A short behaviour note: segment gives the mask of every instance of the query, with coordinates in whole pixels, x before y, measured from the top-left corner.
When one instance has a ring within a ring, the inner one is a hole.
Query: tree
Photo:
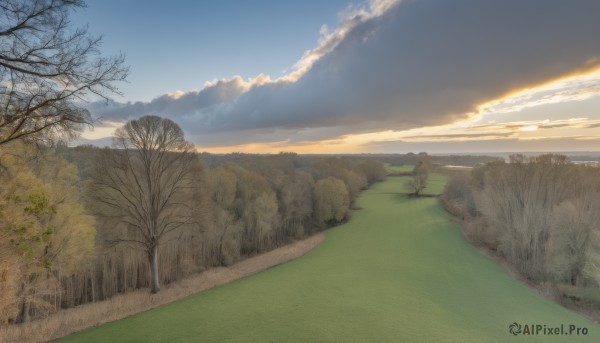
[[[314,181],[312,177],[309,173],[302,171],[296,171],[292,178],[287,180],[281,190],[281,214],[282,212],[281,224],[284,236],[293,237],[302,237],[305,233],[304,224],[308,222],[313,212],[313,191]]]
[[[368,186],[366,175],[352,171],[354,168],[354,164],[352,160],[348,158],[343,158],[331,157],[329,158],[316,159],[311,162],[311,171],[316,181],[317,180],[332,177],[343,181],[349,193],[350,201],[352,204],[362,189],[366,188]]]
[[[386,176],[386,172],[385,168],[383,164],[373,160],[365,160],[356,166],[356,170],[363,175],[364,175],[369,185],[384,180]]]
[[[10,241],[11,237],[10,233],[0,229],[0,329],[12,319],[16,317],[19,312],[18,303],[19,276],[20,268],[22,264],[22,258],[14,251],[14,247]],[[0,211],[0,216],[3,214]]]
[[[210,172],[211,198],[214,205],[215,236],[218,248],[218,259],[220,264],[225,265],[230,265],[239,253],[239,247],[235,243],[238,226],[233,212],[237,186],[237,180],[236,175],[225,168],[221,166],[214,169]],[[234,245],[233,249],[229,248]]]
[[[256,235],[257,246],[256,250],[259,252],[263,251],[265,246],[265,241],[268,236],[279,224],[280,220],[278,214],[278,205],[275,193],[271,191],[272,192],[263,192],[256,198],[252,205],[252,215],[254,222],[254,231]]]
[[[193,195],[198,189],[201,166],[191,144],[185,141],[183,132],[179,126],[171,120],[154,116],[146,116],[128,122],[116,131],[112,149],[105,149],[98,160],[92,184],[92,191],[98,203],[102,204],[101,215],[115,218],[127,224],[127,231],[124,237],[116,237],[114,243],[127,242],[140,245],[147,251],[151,270],[151,292],[155,293],[159,291],[158,258],[158,248],[161,241],[166,235],[194,224],[194,210]]]
[[[411,178],[407,181],[406,186],[407,190],[411,193],[408,193],[415,196],[419,196],[423,190],[427,187],[427,183],[429,175],[429,169],[426,163],[422,161],[418,161],[413,170],[413,174]]]
[[[0,170],[0,182],[3,186],[0,190],[0,239],[5,240],[0,246],[0,254],[3,258],[0,264],[0,288],[4,295],[0,301],[0,311],[12,314],[18,313],[15,322],[25,322],[31,310],[42,310],[52,307],[47,297],[58,292],[56,272],[62,275],[70,275],[75,272],[80,262],[91,255],[93,251],[95,231],[93,217],[84,212],[76,185],[77,181],[77,169],[63,159],[50,154],[40,159],[28,159],[32,152],[22,144],[11,144],[11,152],[0,151],[3,164]],[[0,317],[0,323],[7,318]]]
[[[338,172],[334,177],[341,179],[344,183],[349,193],[350,201],[351,203],[355,203],[354,202],[362,190],[366,188],[368,184],[365,176],[347,169],[343,169]]]
[[[600,218],[598,211],[598,200],[593,196],[582,196],[574,202],[570,201],[564,201],[553,210],[548,243],[547,260],[549,273],[560,281],[567,281],[573,285],[577,285],[582,281],[584,268],[588,262],[588,255],[592,244],[594,233],[598,228],[598,221]]]
[[[69,14],[71,10],[84,6],[83,0],[2,0],[0,7],[0,145],[19,139],[37,139],[50,138],[60,135],[73,136],[83,125],[92,123],[92,119],[88,111],[77,104],[92,94],[108,100],[108,94],[119,93],[114,82],[125,80],[129,70],[124,65],[124,56],[102,57],[98,49],[101,43],[101,37],[93,37],[84,29],[70,30]]]
[[[212,197],[213,202],[219,207],[223,209],[232,209],[234,204],[237,187],[237,179],[235,174],[222,167],[218,167],[210,172],[210,181]]]
[[[264,177],[257,173],[245,171],[243,168],[240,170],[243,174],[238,179],[238,187],[239,197],[236,202],[236,207],[237,215],[241,218],[244,223],[244,229],[242,239],[242,254],[249,254],[257,252],[262,248],[261,241],[261,232],[264,228],[259,226],[262,222],[259,218],[261,210],[269,211],[270,207],[265,205],[267,201],[264,197],[261,201],[261,206],[254,205],[263,194],[269,195],[273,192],[270,185]]]
[[[569,214],[569,207],[556,207],[565,201],[581,197],[577,188],[590,186],[577,186],[576,167],[566,159],[558,156],[546,155],[531,158],[521,155],[510,156],[510,163],[499,162],[489,163],[483,167],[483,175],[479,171],[477,176],[482,184],[477,187],[474,193],[477,210],[487,223],[486,231],[496,239],[496,249],[509,261],[529,277],[535,280],[545,280],[548,276],[548,240],[552,232],[553,223],[557,220],[553,213],[557,210],[566,218],[580,216]],[[576,225],[565,218],[564,225]],[[555,240],[553,249],[562,250]],[[578,234],[579,228],[571,231]],[[567,228],[560,226],[560,231]]]
[[[343,181],[340,180],[333,177],[327,177],[329,178],[319,180],[315,184],[314,195],[315,215],[319,222],[333,225],[342,221],[347,216],[350,204],[349,193]]]

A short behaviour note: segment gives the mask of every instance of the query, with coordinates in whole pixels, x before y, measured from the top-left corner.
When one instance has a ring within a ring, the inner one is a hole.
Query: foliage
[[[167,284],[212,266],[229,265],[247,256],[275,248],[332,226],[347,219],[350,196],[349,186],[341,179],[335,183],[342,199],[337,216],[324,221],[316,215],[316,203],[331,200],[331,193],[321,192],[322,197],[317,197],[315,191],[318,174],[304,156],[288,153],[273,155],[259,155],[237,154],[213,156],[204,154],[189,176],[190,187],[186,187],[173,199],[187,205],[170,212],[168,216],[186,224],[164,236],[157,250],[158,278],[160,284]],[[93,222],[97,232],[96,254],[92,254],[93,235],[86,241],[82,235],[78,243],[63,247],[61,257],[52,262],[51,279],[39,278],[37,293],[45,302],[32,306],[29,312],[37,319],[59,309],[107,299],[119,293],[152,286],[151,259],[146,249],[137,249],[143,236],[128,225],[132,218],[122,215],[133,208],[128,205],[111,206],[105,203],[108,199],[94,184],[98,177],[119,176],[126,187],[136,187],[135,176],[125,173],[127,163],[117,164],[118,173],[111,169],[116,164],[101,164],[108,161],[123,161],[123,157],[135,157],[134,149],[101,149],[88,146],[73,148],[59,145],[54,148],[42,148],[44,159],[29,158],[26,164],[35,177],[52,189],[49,193],[59,194],[74,206],[54,206],[62,209],[53,215],[58,226],[76,226],[78,214],[85,207],[93,210],[96,215]],[[310,162],[327,158],[328,173],[347,177],[346,181],[358,180],[357,185],[381,176],[382,165],[362,158],[333,158],[311,157]],[[0,262],[0,271],[16,271],[5,275],[0,283],[3,303],[10,303],[11,312],[5,312],[6,318],[13,319],[17,316],[21,305],[19,298],[22,257],[12,253]],[[69,189],[88,189],[87,197],[80,199],[78,192],[64,192]],[[213,167],[205,172],[201,163],[208,159]],[[139,167],[144,164],[134,158],[131,166]],[[57,237],[66,232],[57,229],[52,235]],[[5,256],[7,250],[2,248],[0,255]],[[45,294],[41,294],[41,280]],[[91,227],[86,224],[77,227]],[[49,270],[42,268],[44,274]]]
[[[359,163],[355,168],[358,173],[364,175],[368,184],[372,184],[376,182],[379,182],[384,180],[386,176],[386,171],[384,165],[373,160],[365,160]]]
[[[7,255],[4,264],[13,266],[9,271],[4,267],[5,280],[10,279],[5,273],[11,273],[12,289],[4,289],[9,294],[16,295],[19,299],[8,305],[13,307],[5,310],[14,314],[14,306],[17,302],[20,309],[18,321],[24,321],[30,312],[48,307],[47,297],[56,291],[56,279],[53,272],[69,275],[76,271],[80,262],[90,257],[93,251],[95,231],[93,218],[84,212],[77,188],[77,172],[75,167],[61,158],[48,153],[44,156],[35,156],[31,150],[20,144],[10,144],[10,150],[3,148],[0,152],[2,159],[2,168],[0,172],[0,233],[4,240],[2,253]]]
[[[331,225],[340,222],[346,218],[349,208],[349,193],[341,180],[329,176],[328,178],[319,180],[315,184],[315,189],[314,193],[315,201],[315,213],[316,217],[319,222],[326,223]]]
[[[474,239],[497,251],[529,278],[538,282],[565,283],[580,286],[594,283],[597,277],[585,272],[591,268],[598,251],[600,200],[597,195],[600,189],[598,168],[572,164],[565,156],[549,154],[532,157],[513,155],[508,162],[492,162],[474,169],[468,181],[464,176],[456,175],[448,184],[443,198],[448,209],[466,219],[466,226],[472,228],[468,234]]]
[[[233,207],[237,189],[237,179],[235,174],[223,167],[219,167],[210,172],[210,178],[212,194],[212,201],[221,208],[226,209],[230,209]]]

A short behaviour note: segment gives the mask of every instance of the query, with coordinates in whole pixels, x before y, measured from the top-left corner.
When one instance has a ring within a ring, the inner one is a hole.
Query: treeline
[[[456,172],[450,179],[445,189],[442,199],[447,209],[464,220],[463,227],[469,238],[494,250],[534,283],[556,285],[567,285],[579,287],[597,287],[600,280],[598,236],[600,232],[600,168],[573,164],[566,156],[547,154],[535,157],[512,155],[508,162],[498,161],[475,168],[470,172]]]
[[[302,155],[298,157],[298,164],[303,168],[308,167],[312,160],[326,158],[358,158],[375,161],[393,166],[416,165],[423,156],[428,156],[432,164],[439,166],[450,165],[470,167],[495,161],[504,160],[500,157],[480,155],[429,155],[425,152],[418,153],[396,154],[358,154],[346,155],[342,154],[306,155]],[[250,154],[240,153],[234,153],[225,155],[213,154],[203,154],[203,160],[208,167],[222,164],[224,160],[235,162],[245,159]]]
[[[129,150],[102,149],[89,146],[73,148],[61,147],[38,150],[16,144],[2,146],[0,200],[0,323],[17,323],[46,316],[57,310],[106,299],[116,294],[151,286],[152,258],[148,246],[143,246],[143,232],[132,227],[140,223],[123,213],[126,203],[119,210],[109,206],[110,194],[97,183],[109,177],[126,177],[115,172],[125,165],[109,165],[107,161],[120,161]],[[156,262],[160,284],[166,284],[214,266],[229,265],[245,257],[263,252],[307,236],[347,220],[353,204],[360,192],[371,184],[385,178],[385,169],[381,163],[362,158],[312,158],[307,162],[293,152],[274,155],[194,155],[191,173],[182,192],[177,193],[177,203],[187,206],[176,207],[159,219],[169,218],[174,224],[157,245]],[[209,156],[209,163],[202,163]]]
[[[208,258],[216,264],[229,264],[238,259],[240,255],[249,255],[261,252],[342,222],[348,217],[350,208],[360,191],[371,183],[382,180],[385,176],[385,171],[382,165],[372,161],[346,158],[324,158],[314,160],[308,168],[298,168],[298,155],[291,153],[282,153],[278,155],[266,156],[250,155],[236,162],[226,162],[209,171],[209,179],[212,187],[211,198],[219,229],[215,231],[212,244],[213,250]]]
[[[441,156],[431,156],[432,163],[439,165],[467,166],[471,167],[491,162],[498,161],[502,160],[502,158],[492,156],[478,155],[445,155]]]
[[[358,155],[358,156],[371,159],[394,166],[411,165],[416,165],[422,156],[429,156],[432,164],[442,166],[447,165],[464,166],[468,166],[470,167],[495,161],[502,160],[502,158],[492,156],[478,155],[427,155],[424,151],[417,154],[413,153],[401,154],[368,154]]]

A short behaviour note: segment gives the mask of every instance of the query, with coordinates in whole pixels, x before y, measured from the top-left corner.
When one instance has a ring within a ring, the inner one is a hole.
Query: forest
[[[600,282],[600,219],[600,177],[600,170],[595,165],[575,164],[565,156],[554,154],[536,156],[512,155],[507,162],[498,161],[479,166],[469,172],[461,171],[454,172],[447,184],[442,199],[445,208],[458,218],[468,239],[476,244],[484,247],[507,262],[529,281],[560,302],[587,308],[599,308],[600,304],[595,298]]]
[[[382,163],[362,158],[314,157],[302,161],[294,152],[272,155],[202,155],[187,150],[181,129],[170,120],[152,117],[132,121],[116,134],[115,147],[122,143],[121,149],[86,146],[70,148],[65,145],[43,146],[35,149],[19,142],[1,146],[2,171],[0,217],[2,240],[0,266],[1,312],[3,325],[44,317],[60,309],[107,299],[118,293],[144,288],[157,292],[164,285],[215,266],[230,265],[243,258],[264,252],[346,221],[360,191],[386,177]],[[156,149],[135,149],[133,133],[125,131],[137,123],[149,131],[157,125],[178,135],[181,152],[172,147],[161,156],[150,156],[152,163],[164,159],[164,164],[151,166],[149,172],[160,173],[148,177],[143,162],[146,153],[156,153]],[[145,221],[152,215],[151,206],[157,200],[164,203],[154,221]],[[158,227],[150,231],[153,222]],[[136,211],[145,212],[140,218]]]

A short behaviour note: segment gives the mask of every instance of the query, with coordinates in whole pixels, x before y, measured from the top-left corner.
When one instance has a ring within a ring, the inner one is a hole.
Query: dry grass
[[[183,298],[261,271],[299,257],[303,255],[325,239],[323,234],[317,234],[308,238],[244,260],[229,267],[221,267],[210,269],[201,273],[171,284],[165,287],[157,294],[151,294],[145,289],[118,295],[108,300],[84,305],[60,311],[46,318],[21,325],[12,325],[7,328],[0,329],[0,342],[45,342],[112,321],[124,318]]]

